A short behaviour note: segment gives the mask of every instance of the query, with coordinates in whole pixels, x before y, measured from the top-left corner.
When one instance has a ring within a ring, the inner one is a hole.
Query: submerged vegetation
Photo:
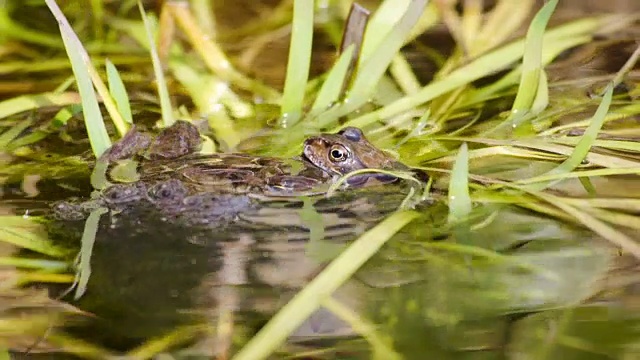
[[[130,1],[48,1],[42,2],[7,1],[1,10],[0,119],[0,239],[4,245],[2,289],[3,349],[18,352],[66,352],[89,358],[105,358],[123,351],[135,358],[179,357],[198,336],[229,332],[229,314],[221,314],[213,327],[180,324],[142,343],[114,350],[56,329],[92,317],[70,304],[68,287],[85,288],[91,269],[91,244],[83,243],[81,253],[51,239],[44,214],[50,201],[89,194],[102,165],[96,159],[136,123],[163,129],[178,119],[193,121],[203,130],[205,153],[235,151],[289,157],[299,154],[305,137],[320,132],[334,132],[348,126],[360,127],[376,145],[396,155],[400,161],[432,176],[409,202],[355,239],[255,334],[232,335],[234,359],[258,359],[276,355],[324,358],[351,352],[381,359],[410,358],[429,350],[438,358],[456,357],[452,348],[472,354],[503,347],[513,358],[517,352],[525,358],[632,358],[638,350],[636,287],[640,279],[633,271],[640,256],[640,181],[638,48],[639,13],[627,12],[566,17],[556,0],[537,6],[534,0],[462,1],[391,0],[364,2],[350,12],[360,20],[348,22],[352,1],[283,0],[276,4],[246,1],[247,9],[220,1],[162,2],[162,6]],[[365,267],[373,267],[376,255],[394,265],[380,279],[405,271],[429,284],[421,289],[411,281],[381,286],[382,300],[366,305],[380,311],[365,317],[330,295]],[[350,339],[332,349],[282,343],[321,306],[346,322],[365,343]],[[499,340],[486,336],[498,316],[508,324]],[[62,296],[48,298],[34,284],[52,286]],[[600,344],[599,337],[611,330],[616,338]],[[410,335],[422,337],[427,345],[414,345]],[[463,341],[463,334],[475,333],[473,340]]]

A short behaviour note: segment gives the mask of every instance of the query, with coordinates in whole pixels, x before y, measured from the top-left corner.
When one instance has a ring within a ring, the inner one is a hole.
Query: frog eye
[[[343,136],[347,139],[353,141],[359,141],[362,139],[363,135],[362,131],[358,128],[352,127],[348,127],[339,132],[339,134]]]
[[[332,161],[337,162],[341,162],[346,160],[348,156],[348,152],[346,148],[344,146],[340,145],[335,145],[333,146],[332,146],[329,152],[329,156]]]

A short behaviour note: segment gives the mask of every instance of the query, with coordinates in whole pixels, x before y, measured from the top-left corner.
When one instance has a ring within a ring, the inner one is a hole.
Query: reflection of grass
[[[396,151],[403,162],[430,172],[438,179],[450,177],[447,238],[460,244],[445,247],[449,253],[464,257],[481,257],[483,261],[536,269],[534,265],[504,255],[477,241],[476,231],[482,222],[472,218],[475,210],[489,204],[515,204],[550,217],[577,223],[606,239],[626,253],[640,257],[637,241],[627,233],[638,230],[638,189],[620,193],[600,183],[614,175],[636,175],[640,168],[637,143],[632,140],[639,127],[622,119],[639,115],[640,108],[624,96],[612,97],[613,88],[595,79],[579,79],[581,83],[591,83],[602,96],[592,99],[554,91],[555,84],[545,67],[564,51],[589,42],[604,27],[610,32],[628,27],[632,19],[623,15],[587,18],[547,29],[547,23],[558,1],[548,1],[531,22],[525,38],[513,38],[531,11],[534,1],[501,0],[490,14],[482,14],[479,8],[468,5],[460,15],[449,2],[386,0],[370,20],[356,68],[345,95],[341,97],[352,49],[346,49],[329,72],[309,81],[313,30],[321,29],[334,36],[342,15],[313,28],[310,0],[294,0],[239,30],[219,37],[238,40],[276,31],[284,16],[293,16],[293,35],[283,93],[244,73],[205,27],[215,25],[212,9],[202,2],[192,2],[201,10],[195,15],[189,8],[168,2],[158,20],[150,14],[144,23],[136,18],[134,2],[126,1],[119,10],[97,1],[90,2],[96,16],[90,25],[70,5],[64,12],[84,40],[81,44],[70,26],[60,27],[81,100],[61,73],[72,76],[58,58],[44,59],[27,47],[33,44],[59,51],[60,43],[48,34],[32,31],[12,21],[2,21],[3,35],[23,42],[23,47],[1,49],[17,59],[0,64],[0,74],[49,74],[52,69],[61,87],[38,93],[22,94],[0,102],[0,150],[15,156],[28,156],[43,138],[60,135],[81,102],[93,153],[99,156],[111,143],[98,101],[102,102],[119,137],[125,132],[138,110],[130,99],[146,99],[157,90],[164,127],[178,117],[192,119],[205,115],[215,143],[231,149],[239,144],[254,151],[287,156],[299,153],[301,141],[308,133],[351,125],[363,127],[377,144]],[[271,353],[303,317],[322,304],[327,289],[335,289],[376,251],[356,251],[369,240],[378,247],[418,214],[407,211],[385,220],[397,228],[374,227],[353,245],[293,301],[240,354],[251,359]],[[441,59],[431,82],[421,85],[401,48],[432,28],[439,21],[445,23],[457,46],[447,58],[431,49],[419,55]],[[18,231],[18,225],[7,222],[0,233],[0,240],[53,257],[46,240],[36,239],[33,230]],[[34,126],[34,119],[16,120],[16,113],[50,107],[62,108],[52,121],[25,135],[23,130]],[[277,124],[256,147],[246,141],[255,131],[264,129],[262,106],[254,105],[248,93],[280,108],[268,114],[270,124]],[[42,176],[56,178],[66,171],[86,172],[80,159],[60,160],[52,155],[55,161]],[[35,169],[0,158],[0,180],[16,178]],[[5,265],[45,272],[54,263],[3,257]],[[143,347],[145,356],[162,351],[174,343],[175,333]],[[138,54],[150,49],[156,84],[148,85],[147,57]],[[187,109],[169,95],[185,92],[197,109]],[[105,61],[107,88],[94,65]],[[157,48],[148,42],[154,27],[159,30]],[[162,78],[162,64],[180,87]],[[504,172],[501,160],[508,161],[515,170]],[[637,85],[632,84],[631,99],[637,96]],[[494,75],[492,82],[477,81]],[[52,160],[39,160],[39,164],[49,165]],[[2,20],[10,16],[2,9]],[[563,135],[570,131],[581,137]],[[349,3],[340,0],[340,9]],[[184,38],[174,36],[179,30]],[[617,77],[623,79],[628,69]]]

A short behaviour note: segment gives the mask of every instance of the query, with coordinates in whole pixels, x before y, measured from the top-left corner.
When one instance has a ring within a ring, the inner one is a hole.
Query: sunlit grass
[[[169,94],[164,76],[163,67],[160,60],[156,46],[155,36],[156,32],[151,22],[148,18],[141,2],[138,0],[138,6],[143,20],[153,66],[154,74],[156,81],[161,108],[162,118],[164,127],[168,127],[175,122],[171,102],[169,98]]]
[[[512,107],[510,116],[500,125],[509,128],[510,133],[517,133],[520,126],[527,120],[536,115],[543,110],[546,105],[546,101],[538,99],[544,99],[548,91],[547,88],[546,76],[542,67],[542,61],[543,39],[547,24],[558,2],[559,1],[556,0],[547,2],[532,21],[525,40],[525,51],[523,55],[521,78],[519,82],[517,94]],[[534,108],[534,102],[543,103],[536,106],[536,112],[532,111]]]
[[[294,11],[292,25],[292,32],[288,60],[287,72],[281,107],[284,120],[288,126],[295,124],[302,116],[304,101],[305,88],[308,80],[311,57],[313,37],[313,26],[314,4],[313,0],[294,0]]]
[[[65,48],[70,59],[80,95],[88,136],[92,146],[93,153],[99,156],[111,146],[111,141],[107,132],[98,103],[91,79],[90,70],[92,66],[89,62],[88,56],[81,43],[73,31],[70,25],[55,2],[51,0],[47,2],[52,12],[56,16],[59,23],[62,37],[65,43]]]

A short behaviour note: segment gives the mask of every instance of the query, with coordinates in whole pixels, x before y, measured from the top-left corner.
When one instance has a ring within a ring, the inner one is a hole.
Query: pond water
[[[489,205],[477,207],[467,225],[470,232],[464,241],[454,241],[446,219],[446,206],[434,201],[419,206],[421,216],[398,233],[332,296],[373,330],[362,338],[362,331],[324,307],[316,312],[291,335],[281,354],[315,354],[307,358],[368,358],[393,354],[409,359],[423,359],[426,355],[441,359],[566,358],[585,359],[616,358],[639,336],[636,317],[630,315],[630,297],[610,296],[622,289],[612,272],[626,260],[590,232],[513,206]],[[301,201],[268,202],[232,223],[195,226],[168,220],[161,214],[145,207],[133,208],[122,213],[102,215],[91,259],[91,274],[85,294],[76,302],[71,293],[65,298],[94,316],[66,325],[65,330],[73,336],[113,350],[128,351],[173,332],[180,334],[174,356],[178,358],[197,358],[235,352],[314,276],[355,238],[398,207],[405,197],[398,190],[379,193],[343,193],[331,198],[314,198],[312,218]],[[84,222],[54,221],[48,226],[52,240],[79,249]],[[231,334],[219,331],[222,326],[231,326]]]

